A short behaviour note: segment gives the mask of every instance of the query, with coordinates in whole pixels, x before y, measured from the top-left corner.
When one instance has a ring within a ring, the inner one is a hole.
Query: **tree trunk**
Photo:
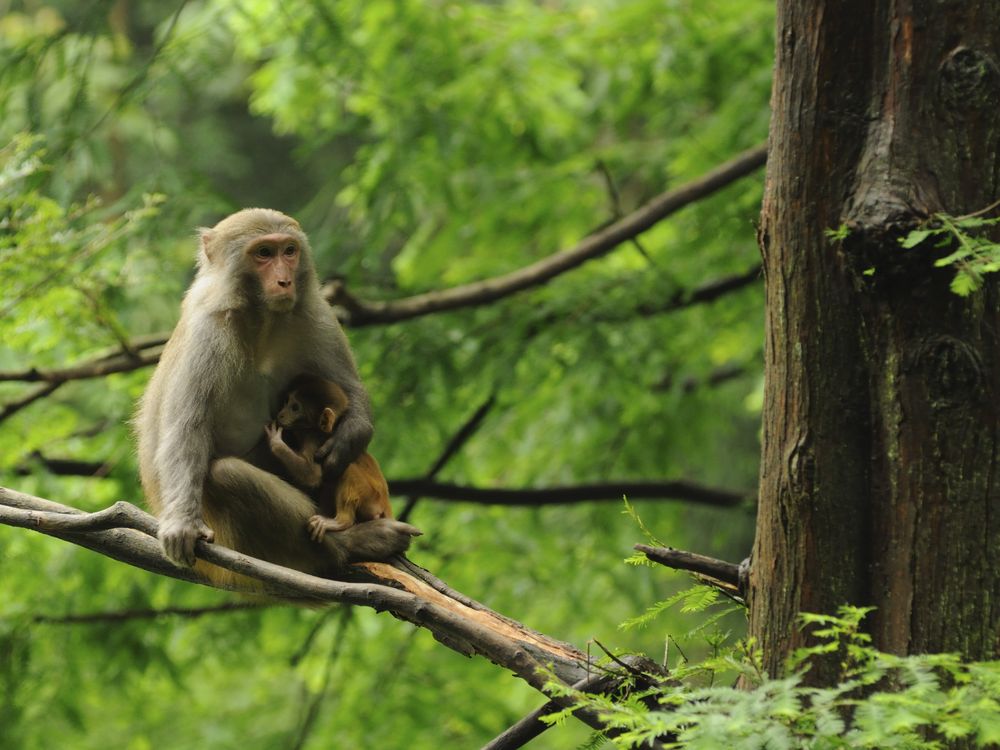
[[[953,271],[932,267],[941,251],[926,247],[903,250],[897,240],[935,211],[959,215],[981,210],[996,200],[1000,178],[1000,3],[992,0],[855,0],[847,2],[780,0],[767,179],[760,235],[767,289],[764,435],[757,529],[750,580],[750,626],[772,675],[778,673],[789,651],[805,642],[794,620],[799,612],[834,612],[841,603],[877,606],[869,624],[876,647],[899,654],[956,650],[971,658],[1000,657],[1000,506],[997,403],[1000,392],[1000,296],[991,276],[982,290],[965,299],[948,290]],[[836,678],[832,663],[810,673],[819,682]],[[832,240],[825,232],[847,225],[847,240]]]

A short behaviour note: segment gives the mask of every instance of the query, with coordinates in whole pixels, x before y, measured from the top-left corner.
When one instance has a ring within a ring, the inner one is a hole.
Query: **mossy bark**
[[[757,529],[749,587],[750,631],[763,649],[768,670],[776,674],[792,649],[804,642],[794,620],[799,612],[832,612],[845,603],[878,607],[869,624],[877,647],[899,654],[956,650],[972,658],[1000,657],[1000,457],[997,446],[1000,392],[1000,294],[995,279],[967,299],[949,291],[950,271],[932,265],[940,252],[928,247],[901,249],[898,239],[937,211],[959,216],[982,209],[1000,197],[1000,3],[990,0],[851,0],[847,2],[780,0],[766,191],[759,234],[767,286],[764,434]],[[813,670],[812,680],[834,680],[835,664]],[[833,240],[826,231],[847,225],[847,239]]]

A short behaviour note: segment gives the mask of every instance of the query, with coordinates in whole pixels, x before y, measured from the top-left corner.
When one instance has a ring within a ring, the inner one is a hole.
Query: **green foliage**
[[[919,228],[910,231],[899,243],[905,249],[911,249],[932,240],[932,247],[951,251],[934,262],[936,267],[953,267],[956,271],[951,283],[952,292],[964,298],[982,287],[984,275],[1000,270],[1000,244],[992,240],[986,231],[1000,223],[1000,218],[983,218],[979,213],[955,218],[945,213],[937,213]]]
[[[949,740],[964,739],[973,747],[991,748],[1000,742],[1000,662],[965,663],[955,654],[928,654],[903,657],[879,652],[871,646],[871,638],[859,628],[870,608],[842,607],[836,616],[803,614],[802,625],[811,628],[814,644],[798,651],[790,662],[787,676],[769,677],[763,673],[752,643],[742,644],[700,664],[672,670],[670,681],[658,689],[629,693],[625,699],[587,695],[555,683],[549,685],[553,695],[572,698],[575,706],[596,710],[619,735],[612,740],[615,747],[636,748],[658,737],[666,747],[688,750],[714,750],[718,748],[831,750],[838,748],[933,750]],[[841,677],[837,685],[818,687],[808,683],[809,660],[840,655]],[[715,676],[734,673],[740,676],[744,688],[715,684]]]
[[[323,276],[338,275],[360,298],[389,299],[509,272],[577,242],[598,227],[766,138],[774,10],[765,0],[446,3],[192,0],[16,3],[0,19],[0,191],[0,369],[60,368],[119,351],[138,336],[169,331],[192,273],[195,229],[242,205],[267,205],[293,213],[309,231]],[[683,478],[735,488],[753,487],[757,476],[761,354],[761,285],[677,312],[656,312],[663,301],[758,263],[752,223],[758,211],[762,182],[751,177],[660,223],[632,243],[534,290],[480,308],[348,331],[377,415],[373,451],[390,477],[422,476],[461,425],[492,394],[496,401],[478,431],[438,478],[483,486],[536,486],[627,478]],[[348,619],[279,607],[193,616],[142,613],[178,606],[198,609],[228,601],[226,594],[165,580],[28,531],[0,526],[0,747],[53,748],[471,747],[480,745],[539,704],[540,696],[487,663],[458,656],[405,624],[361,610]],[[542,631],[579,644],[593,637],[622,649],[659,652],[667,632],[691,630],[676,612],[663,612],[654,626],[617,631],[616,623],[681,587],[659,568],[620,566],[638,532],[614,503],[537,508],[486,507],[422,499],[411,519],[425,530],[412,556],[457,588]],[[70,382],[0,422],[0,483],[90,510],[123,499],[141,502],[127,422],[150,371]],[[750,545],[751,521],[746,511],[639,502],[647,531],[671,543],[738,560]],[[575,720],[544,738],[545,747],[577,748],[590,733]],[[99,467],[96,476],[60,476],[46,459],[85,461]],[[31,396],[38,383],[2,382],[0,409]],[[105,612],[121,616],[93,624],[56,622],[55,617]],[[739,374],[716,385],[711,376],[727,366]],[[683,651],[697,658],[700,634]]]
[[[143,205],[137,209],[101,216],[99,201],[91,197],[84,203],[65,206],[41,191],[42,177],[50,170],[41,138],[19,133],[0,155],[0,276],[5,277],[3,300],[0,304],[0,335],[9,347],[34,356],[35,364],[63,361],[75,349],[125,342],[130,335],[116,311],[127,288],[145,282],[134,270],[142,265],[143,250],[137,241],[165,198],[156,194],[143,196]],[[50,316],[51,310],[78,310],[78,316]]]

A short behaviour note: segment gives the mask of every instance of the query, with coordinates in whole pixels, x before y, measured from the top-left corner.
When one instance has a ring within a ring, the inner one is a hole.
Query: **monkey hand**
[[[315,458],[323,463],[323,475],[327,478],[336,478],[364,452],[372,438],[373,428],[370,422],[360,414],[355,414],[352,419],[343,418],[337,425],[333,435],[316,451]]]
[[[282,427],[278,425],[276,421],[272,421],[265,425],[264,429],[272,450],[279,444],[283,444]]]
[[[209,542],[214,541],[214,533],[201,519],[175,518],[160,520],[158,535],[164,554],[174,563],[179,566],[189,567],[193,566],[196,558],[194,551],[195,545],[198,539],[203,539]]]

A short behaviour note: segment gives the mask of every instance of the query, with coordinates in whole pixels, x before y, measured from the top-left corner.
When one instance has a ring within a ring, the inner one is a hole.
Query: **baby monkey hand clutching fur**
[[[324,479],[322,467],[315,459],[315,453],[333,431],[339,418],[349,406],[347,395],[338,384],[314,376],[300,375],[293,380],[285,401],[275,420],[265,427],[272,453],[283,464],[295,483],[310,490],[318,488],[317,501],[320,513],[309,518],[309,536],[316,542],[322,542],[325,533],[343,531],[360,522],[393,517],[386,482],[376,460],[367,452],[362,453],[354,462],[348,465],[340,479]],[[294,450],[283,439],[282,430],[290,431],[298,449]]]

